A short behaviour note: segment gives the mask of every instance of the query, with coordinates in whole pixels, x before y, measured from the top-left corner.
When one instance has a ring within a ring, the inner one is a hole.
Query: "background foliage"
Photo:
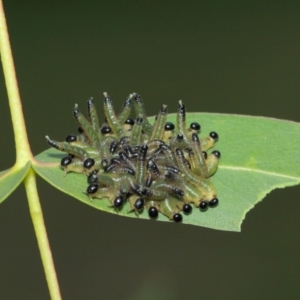
[[[234,1],[171,2],[121,1],[117,4],[107,1],[64,2],[6,1],[5,6],[29,136],[34,155],[48,148],[44,139],[45,134],[62,139],[76,128],[71,112],[74,102],[81,104],[91,95],[101,102],[103,90],[110,93],[116,105],[120,105],[131,91],[141,92],[146,102],[148,115],[154,115],[162,102],[168,104],[170,111],[175,111],[178,99],[183,99],[189,111],[232,113],[266,116],[299,121],[299,58],[300,4],[296,1],[288,1],[281,5],[264,2],[241,3]],[[296,298],[299,293],[297,278],[300,269],[298,229],[300,224],[298,213],[300,208],[298,187],[274,191],[248,215],[243,225],[241,234],[219,232],[202,228],[164,223],[141,222],[95,211],[39,181],[40,195],[62,292],[65,299],[97,299],[103,294],[108,298],[121,297],[125,299],[153,299],[157,294],[162,299],[176,299],[201,297],[211,299],[221,297],[231,299],[265,299]],[[48,293],[23,190],[21,186],[0,208],[1,268],[1,294],[4,299],[46,299]],[[14,146],[7,102],[2,100],[2,128],[0,135],[2,142],[0,165],[2,170],[9,168],[14,162]],[[0,95],[2,99],[7,99],[2,77]],[[237,136],[241,141],[247,136]]]

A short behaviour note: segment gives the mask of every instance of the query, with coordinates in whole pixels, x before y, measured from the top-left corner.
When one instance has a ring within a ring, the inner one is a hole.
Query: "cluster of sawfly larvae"
[[[68,135],[64,142],[55,141],[46,136],[49,145],[68,154],[61,161],[60,167],[67,173],[71,172],[87,174],[88,184],[86,193],[90,199],[109,199],[110,205],[114,207],[117,211],[121,209],[125,201],[129,201],[130,209],[138,215],[146,209],[150,218],[154,219],[158,217],[159,212],[176,222],[182,222],[182,212],[187,215],[192,212],[192,204],[204,212],[210,207],[216,207],[219,201],[216,194],[216,190],[210,179],[217,169],[220,156],[220,152],[216,150],[208,154],[207,150],[213,147],[218,138],[218,134],[213,131],[205,138],[199,138],[200,126],[198,122],[192,122],[188,128],[186,124],[186,109],[183,103],[179,101],[176,124],[167,121],[167,105],[162,105],[153,125],[148,121],[141,96],[135,93],[130,94],[123,105],[121,112],[117,115],[113,107],[110,96],[104,92],[104,103],[105,121],[99,128],[99,121],[92,97],[87,102],[88,119],[79,111],[77,103],[73,109],[73,114],[80,127],[76,135]]]

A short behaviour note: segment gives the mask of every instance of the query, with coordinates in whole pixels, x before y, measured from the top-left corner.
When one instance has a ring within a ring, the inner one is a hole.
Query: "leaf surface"
[[[0,172],[0,203],[4,201],[17,187],[22,181],[27,173],[31,163],[29,161],[26,165],[19,169],[11,168],[11,169]]]
[[[259,117],[236,115],[200,113],[188,113],[186,122],[198,121],[201,125],[201,131],[200,138],[208,135],[210,131],[216,131],[220,137],[214,148],[220,151],[222,155],[217,173],[211,179],[216,187],[220,202],[218,206],[205,212],[201,212],[194,207],[192,214],[184,216],[183,223],[230,231],[240,231],[242,222],[246,214],[254,205],[260,201],[273,189],[296,185],[300,183],[300,124],[295,122]],[[117,212],[112,208],[108,206],[108,200],[90,200],[84,193],[87,187],[86,175],[72,174],[65,175],[59,167],[60,160],[65,154],[52,148],[43,152],[36,157],[37,162],[33,166],[37,173],[55,187],[81,201],[98,209],[128,217],[136,217],[133,212],[128,212],[129,204],[125,205],[121,211]],[[176,114],[168,115],[168,121],[175,122]],[[158,220],[171,222],[167,218],[160,214]],[[138,217],[148,219],[147,213],[145,211]]]

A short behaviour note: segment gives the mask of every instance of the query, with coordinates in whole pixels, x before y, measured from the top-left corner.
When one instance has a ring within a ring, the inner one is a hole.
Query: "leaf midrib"
[[[222,165],[217,168],[219,169],[226,169],[235,171],[239,171],[254,172],[267,175],[274,176],[278,177],[291,179],[295,180],[300,181],[300,177],[291,176],[279,173],[272,172],[259,169],[250,168],[244,167],[238,167],[226,165]]]

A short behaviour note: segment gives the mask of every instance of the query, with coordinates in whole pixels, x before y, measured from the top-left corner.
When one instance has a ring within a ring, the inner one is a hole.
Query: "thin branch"
[[[58,283],[51,251],[44,222],[43,215],[37,191],[36,182],[36,175],[34,171],[30,169],[24,180],[27,196],[30,201],[28,201],[29,205],[30,212],[33,224],[42,260],[51,297],[51,299],[56,300],[60,300],[61,298],[59,287]]]
[[[15,167],[21,167],[25,165],[32,157],[30,146],[28,140],[24,118],[22,110],[22,106],[17,82],[12,53],[9,38],[3,6],[2,0],[0,0],[0,50],[3,69],[7,91],[10,108],[13,127],[16,147],[16,163]]]
[[[16,148],[16,165],[12,168],[21,168],[29,161],[33,162],[33,157],[28,140],[19,91],[16,76],[13,59],[5,17],[2,0],[0,0],[0,51],[6,85],[12,120],[14,132]],[[33,169],[30,168],[24,180],[25,187],[27,195],[30,212],[42,260],[51,297],[52,300],[60,300],[61,298],[60,292],[52,256],[44,221],[36,185],[36,175]]]

